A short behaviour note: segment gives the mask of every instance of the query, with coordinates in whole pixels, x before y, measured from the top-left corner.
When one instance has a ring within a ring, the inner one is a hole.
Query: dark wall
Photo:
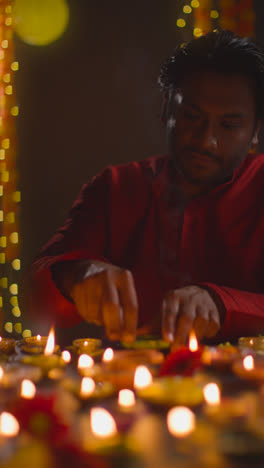
[[[16,38],[16,56],[20,63],[20,70],[17,76],[17,98],[20,109],[18,125],[20,185],[22,193],[21,218],[22,258],[25,269],[41,246],[63,221],[82,184],[108,164],[137,160],[164,151],[164,138],[160,118],[161,96],[156,83],[160,65],[164,58],[168,56],[182,37],[175,25],[178,9],[184,3],[173,0],[136,0],[132,2],[117,0],[110,2],[106,0],[67,0],[70,7],[70,23],[64,35],[57,42],[45,47],[29,46]]]

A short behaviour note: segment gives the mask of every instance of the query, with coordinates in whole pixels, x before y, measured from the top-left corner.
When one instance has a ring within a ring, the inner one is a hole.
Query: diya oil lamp
[[[258,354],[264,354],[264,336],[251,336],[247,337],[240,337],[238,341],[238,345],[242,350],[247,349],[245,350],[249,349],[256,352]]]
[[[3,354],[8,355],[13,353],[15,349],[15,339],[9,338],[5,338],[0,336],[0,354]]]
[[[73,349],[77,354],[81,354],[98,355],[100,356],[103,352],[102,345],[102,341],[101,339],[89,338],[81,338],[73,340],[72,345],[73,345]]]
[[[234,373],[241,378],[259,385],[264,383],[264,359],[260,356],[254,356],[249,354],[244,357],[235,361],[232,367]]]
[[[40,367],[44,373],[48,373],[51,369],[65,366],[66,364],[62,357],[54,353],[55,349],[56,349],[54,328],[52,326],[47,339],[43,354],[28,355],[22,356],[21,361],[25,364],[31,364],[29,365]]]

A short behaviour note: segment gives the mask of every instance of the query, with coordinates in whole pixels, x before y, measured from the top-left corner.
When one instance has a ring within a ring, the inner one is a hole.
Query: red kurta
[[[68,259],[99,259],[130,269],[134,276],[139,302],[139,325],[154,321],[159,315],[163,295],[167,290],[193,284],[204,285],[218,295],[226,309],[226,317],[218,338],[224,340],[246,335],[264,333],[264,155],[249,155],[235,172],[231,181],[219,186],[207,194],[193,200],[184,206],[177,192],[176,183],[171,181],[168,156],[153,157],[145,160],[107,168],[81,189],[81,194],[71,210],[69,219],[42,250],[40,256],[34,265],[32,292],[32,306],[34,313],[41,310],[55,318],[58,326],[71,326],[82,320],[75,308],[60,292],[51,279],[50,265]]]

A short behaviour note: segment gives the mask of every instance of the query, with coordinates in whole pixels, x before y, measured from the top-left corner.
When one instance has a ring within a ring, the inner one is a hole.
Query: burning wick
[[[194,430],[195,426],[195,416],[193,412],[186,407],[180,406],[171,409],[167,415],[167,425],[170,433],[175,436],[179,437],[183,437],[188,435]]]
[[[252,356],[250,355],[246,356],[243,360],[243,365],[245,369],[249,371],[254,369],[254,360]]]
[[[96,386],[94,381],[93,379],[88,377],[84,377],[81,382],[81,386],[80,393],[81,396],[88,396],[94,392]]]
[[[218,385],[214,383],[209,383],[203,388],[203,392],[205,400],[209,405],[219,405],[220,403],[220,391]]]
[[[134,392],[128,389],[122,389],[124,390],[120,390],[118,396],[118,404],[123,407],[131,407],[135,405],[135,397]]]
[[[91,408],[90,424],[91,422],[91,430],[94,435],[101,438],[111,437],[117,433],[117,429],[116,424],[111,414],[107,410],[97,407]]]
[[[109,362],[113,360],[114,356],[114,352],[112,348],[107,348],[104,352],[102,359],[103,362]]]
[[[20,393],[21,397],[25,398],[26,399],[33,399],[36,393],[36,387],[33,382],[27,379],[23,379],[22,383],[21,384],[21,391]]]
[[[2,412],[0,415],[0,436],[12,437],[17,435],[20,429],[19,424],[16,418],[10,413],[6,412]]]
[[[37,341],[41,341],[41,335],[38,334],[36,337]]]
[[[2,337],[0,335],[0,343],[2,341]]]
[[[4,374],[4,371],[2,367],[0,365],[0,380],[1,380]]]
[[[45,349],[44,350],[44,355],[49,356],[47,355],[52,355],[54,351],[55,347],[55,340],[54,327],[52,326],[49,333]]]
[[[190,351],[194,352],[198,350],[198,342],[194,331],[193,330],[190,332],[189,341],[189,347]]]
[[[136,368],[134,376],[134,387],[138,389],[147,387],[149,385],[152,383],[152,375],[146,366],[141,365]]]
[[[94,361],[89,355],[83,354],[79,356],[78,363],[78,367],[79,369],[90,368],[94,365]]]
[[[85,341],[84,344],[84,346],[88,346],[88,341]]]
[[[71,360],[71,355],[69,351],[65,350],[64,350],[61,355],[64,362],[69,363]]]

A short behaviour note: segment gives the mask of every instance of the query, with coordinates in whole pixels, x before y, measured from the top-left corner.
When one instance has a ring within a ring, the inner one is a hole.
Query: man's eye
[[[186,117],[186,118],[191,120],[195,120],[199,119],[199,115],[185,110],[184,113],[184,117]]]

